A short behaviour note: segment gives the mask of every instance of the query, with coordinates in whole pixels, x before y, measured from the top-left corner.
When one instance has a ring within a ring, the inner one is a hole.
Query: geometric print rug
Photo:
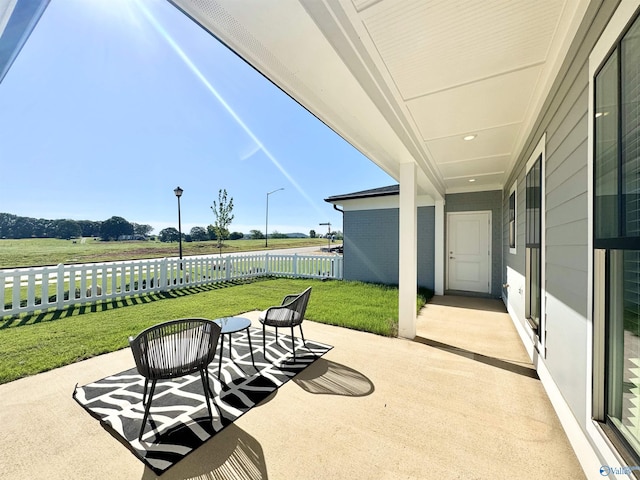
[[[237,419],[332,348],[327,345],[307,339],[305,348],[300,337],[296,337],[296,361],[291,352],[291,337],[284,335],[275,336],[275,332],[266,331],[267,361],[262,353],[262,329],[249,328],[255,364],[252,360],[246,330],[233,334],[231,357],[230,359],[228,335],[225,339],[219,380],[218,369],[220,341],[216,355],[208,370],[209,385],[212,393],[213,421],[209,416],[199,372],[170,380],[158,381],[142,441],[137,440],[144,412],[142,402],[145,380],[134,368],[80,387],[76,386],[72,397],[86,410],[107,430],[158,475],[164,472]]]

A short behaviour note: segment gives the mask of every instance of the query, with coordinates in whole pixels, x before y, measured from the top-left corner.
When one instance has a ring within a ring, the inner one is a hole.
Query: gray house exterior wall
[[[491,295],[495,297],[500,297],[502,289],[502,258],[503,254],[502,243],[502,229],[503,218],[502,191],[496,189],[495,191],[475,192],[451,194],[447,194],[445,198],[445,213],[483,211],[491,211],[492,223],[491,237],[492,255],[491,275],[492,279],[491,284]],[[445,225],[445,238],[446,236],[446,223]]]
[[[588,300],[589,296],[587,267],[590,253],[588,247],[588,157],[589,55],[619,2],[592,3],[531,134],[524,153],[517,161],[504,190],[502,246],[504,254],[503,282],[507,283],[509,270],[525,278],[525,185],[526,165],[536,146],[546,132],[544,187],[545,210],[543,214],[546,223],[543,248],[546,256],[543,286],[546,290],[546,310],[542,312],[546,334],[544,363],[560,392],[586,435],[585,419],[589,417],[590,407],[586,402],[587,392],[591,387],[587,372],[588,360]],[[510,253],[508,241],[508,201],[510,189],[517,180],[516,235],[516,254]],[[523,312],[516,305],[523,305],[522,292],[512,287],[503,294],[512,315],[527,330]]]
[[[343,220],[344,240],[344,279],[398,285],[399,266],[398,262],[399,248],[399,211],[396,207],[385,209],[345,211]],[[434,290],[434,243],[435,211],[434,207],[418,207],[418,285]]]

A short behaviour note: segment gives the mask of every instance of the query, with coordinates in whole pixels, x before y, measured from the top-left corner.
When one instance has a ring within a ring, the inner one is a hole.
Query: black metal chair
[[[220,333],[221,327],[211,320],[199,318],[186,318],[166,322],[147,328],[135,337],[130,337],[129,341],[138,372],[145,378],[145,383],[143,395],[143,403],[145,411],[139,435],[140,441],[144,431],[157,381],[176,378],[198,372],[200,373],[210,418],[213,418],[207,370],[209,364],[213,361]],[[148,400],[146,399],[149,380],[151,384]]]
[[[296,359],[294,327],[299,325],[303,343],[306,348],[306,343],[303,335],[302,324],[311,292],[311,286],[299,294],[288,295],[284,298],[280,306],[274,306],[269,308],[260,314],[259,319],[263,327],[263,351],[266,359],[266,326],[276,327],[276,342],[278,334],[278,328],[283,327],[287,327],[291,328],[293,358]]]

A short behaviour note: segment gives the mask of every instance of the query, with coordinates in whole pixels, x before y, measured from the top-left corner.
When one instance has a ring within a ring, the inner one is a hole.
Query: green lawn
[[[285,295],[299,292],[308,286],[314,287],[305,317],[309,320],[390,336],[397,335],[398,288],[355,282],[294,279],[264,279],[244,283],[222,284],[172,291],[167,293],[129,298],[124,300],[70,308],[66,310],[28,315],[15,319],[5,320],[0,323],[0,383],[4,383],[98,355],[118,350],[128,346],[128,337],[151,325],[167,320],[191,316],[210,318],[234,315],[279,304]],[[419,308],[428,300],[429,292],[422,292],[416,300]]]
[[[96,239],[89,238],[84,240],[36,239],[0,239],[0,268],[9,268],[78,263],[85,263],[169,257],[178,255],[178,243],[164,243],[157,241],[121,241],[103,242]],[[287,238],[285,239],[268,239],[268,249],[278,249],[311,246],[327,246],[327,239]],[[222,254],[248,251],[265,250],[263,240],[226,240],[222,249]],[[183,256],[220,254],[215,241],[205,241],[201,242],[183,242]]]

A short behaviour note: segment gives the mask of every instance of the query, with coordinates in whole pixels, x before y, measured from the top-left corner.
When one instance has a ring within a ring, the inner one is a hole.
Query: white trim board
[[[546,198],[546,177],[546,170],[545,166],[546,162],[546,131],[539,141],[526,164],[525,175],[525,203],[526,201],[526,176],[540,156],[541,160],[541,183],[540,228],[541,230],[540,241],[540,332],[538,349],[543,358],[546,354],[545,350],[546,342]],[[527,283],[525,277],[525,315],[526,313]],[[524,251],[526,258],[526,247]],[[524,213],[526,216],[526,207]],[[526,226],[525,228],[525,237],[526,235]]]
[[[349,199],[335,202],[336,204],[341,205],[344,211],[375,210],[382,209],[399,208],[400,202],[399,197],[401,196],[397,195],[389,195],[356,199]],[[417,204],[417,207],[422,207],[435,206],[435,200],[430,196],[422,195],[418,195],[416,200]]]

